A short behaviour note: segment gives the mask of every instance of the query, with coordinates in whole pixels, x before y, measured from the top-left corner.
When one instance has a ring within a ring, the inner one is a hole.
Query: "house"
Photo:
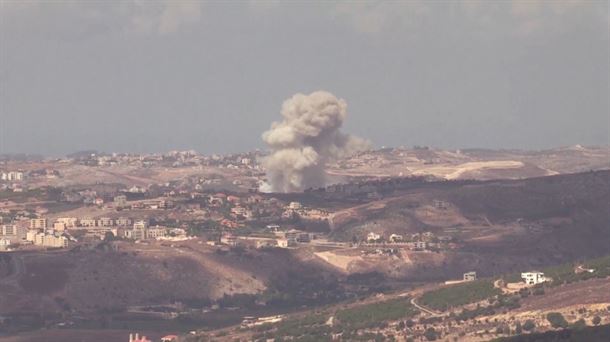
[[[529,271],[531,272],[527,272],[521,273],[521,277],[524,281],[525,283],[529,285],[533,285],[543,283],[547,280],[546,279],[544,273],[539,271]]]
[[[271,225],[267,225],[266,227],[269,231],[274,232],[278,232],[280,230],[280,226],[276,224],[269,224]]]
[[[272,239],[260,239],[255,241],[255,246],[257,249],[273,247],[276,246],[276,241]]]
[[[308,243],[311,241],[311,237],[309,233],[299,233],[296,238],[296,241],[302,243]]]
[[[463,274],[463,280],[466,281],[473,281],[477,279],[477,275],[476,272],[472,271]]]
[[[135,185],[128,189],[129,194],[130,193],[145,193],[146,191],[146,189],[142,187]]]
[[[425,250],[427,248],[428,244],[427,242],[423,241],[416,241],[414,244],[414,248],[419,249]]]
[[[216,206],[220,206],[224,203],[227,196],[225,194],[221,193],[216,193],[218,194],[212,195],[210,196],[208,201],[210,205]]]
[[[222,236],[220,240],[221,243],[230,246],[237,246],[238,242],[236,237],[232,235],[224,235],[226,236]]]
[[[285,239],[278,239],[277,242],[277,246],[281,248],[287,248],[291,247],[296,246],[296,240],[294,239],[289,239],[283,238]]]
[[[297,202],[290,202],[288,208],[292,210],[297,210],[302,208],[302,207],[301,203]]]
[[[376,242],[380,240],[381,240],[381,235],[373,232],[370,232],[367,236],[367,242]]]
[[[115,208],[123,208],[127,206],[127,197],[124,195],[117,195],[119,196],[115,196],[113,200]]]
[[[402,235],[396,234],[391,234],[389,238],[390,241],[393,242],[402,242],[404,239]]]
[[[238,206],[231,208],[231,213],[235,216],[240,216],[244,218],[251,218],[252,216],[252,211],[251,211],[244,207]]]
[[[235,195],[230,195],[226,197],[227,202],[231,203],[235,205],[239,204],[241,200],[240,197],[234,196]]]

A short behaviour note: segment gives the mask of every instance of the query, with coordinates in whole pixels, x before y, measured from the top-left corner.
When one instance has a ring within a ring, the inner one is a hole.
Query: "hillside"
[[[391,193],[384,198],[337,211],[332,216],[332,235],[335,239],[349,241],[363,238],[369,232],[374,232],[386,237],[393,233],[408,236],[412,234],[428,232],[451,239],[458,247],[440,254],[420,253],[409,253],[406,258],[425,266],[425,277],[446,275],[455,276],[469,269],[475,269],[484,274],[490,274],[565,262],[579,258],[594,257],[606,253],[610,240],[610,170],[518,180],[428,183],[406,191]],[[404,267],[416,268],[402,274],[411,276],[421,273],[416,263]]]

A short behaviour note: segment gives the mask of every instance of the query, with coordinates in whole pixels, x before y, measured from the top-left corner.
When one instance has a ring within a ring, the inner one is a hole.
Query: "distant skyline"
[[[342,131],[371,140],[375,147],[425,145],[443,148],[501,148],[540,149],[573,145],[610,145],[610,63],[609,10],[607,1],[482,1],[316,2],[244,1],[227,2],[118,0],[109,2],[0,0],[0,153],[59,155],[89,149],[107,152],[159,152],[194,149],[207,154],[266,149],[261,136],[280,115],[281,103],[295,94],[326,90],[347,101],[347,117]]]

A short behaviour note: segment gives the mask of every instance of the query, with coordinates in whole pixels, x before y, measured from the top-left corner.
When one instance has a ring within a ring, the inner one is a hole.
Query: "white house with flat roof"
[[[546,279],[544,273],[539,271],[531,271],[529,272],[525,272],[521,273],[521,277],[524,281],[525,283],[529,285],[533,285],[543,283],[547,280]]]

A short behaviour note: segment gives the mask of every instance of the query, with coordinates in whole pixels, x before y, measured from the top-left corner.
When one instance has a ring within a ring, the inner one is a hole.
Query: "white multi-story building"
[[[527,272],[521,273],[521,277],[524,281],[525,283],[529,285],[533,285],[543,283],[547,280],[543,272],[537,271],[529,271],[531,272]]]
[[[120,217],[115,220],[115,224],[120,227],[125,227],[132,226],[133,224],[132,220],[130,218]]]
[[[2,180],[5,181],[22,181],[24,178],[24,173],[20,171],[10,171],[8,172],[2,172],[1,177]]]
[[[146,231],[146,238],[150,239],[154,239],[160,237],[165,237],[167,234],[167,229],[166,227],[162,227],[156,226],[158,227],[149,227]]]
[[[110,227],[114,225],[114,220],[111,218],[105,217],[101,217],[103,218],[98,218],[97,222],[97,226],[100,227]]]
[[[18,243],[25,239],[27,230],[25,227],[21,227],[13,224],[6,224],[1,226],[0,227],[0,238],[6,239],[13,243]]]
[[[74,228],[74,227],[78,226],[78,219],[75,217],[62,217],[56,219],[56,223],[62,223],[64,224],[66,229]]]
[[[133,225],[133,228],[136,229],[144,229],[148,228],[149,224],[147,220],[136,220]]]
[[[463,274],[463,280],[466,281],[475,281],[477,278],[477,273],[475,271],[471,271]]]
[[[80,226],[83,227],[96,227],[97,223],[97,220],[92,218],[84,218],[80,219]]]
[[[69,243],[68,239],[64,236],[58,236],[51,234],[46,234],[43,232],[39,232],[34,235],[34,245],[45,247],[63,248],[68,247],[68,243]]]
[[[55,222],[53,225],[53,230],[56,231],[62,231],[66,230],[66,224],[62,222]]]
[[[117,195],[119,196],[115,196],[113,200],[115,208],[122,208],[127,206],[127,197],[124,195]]]
[[[30,220],[30,229],[46,229],[47,227],[47,219],[43,218],[35,218]]]

